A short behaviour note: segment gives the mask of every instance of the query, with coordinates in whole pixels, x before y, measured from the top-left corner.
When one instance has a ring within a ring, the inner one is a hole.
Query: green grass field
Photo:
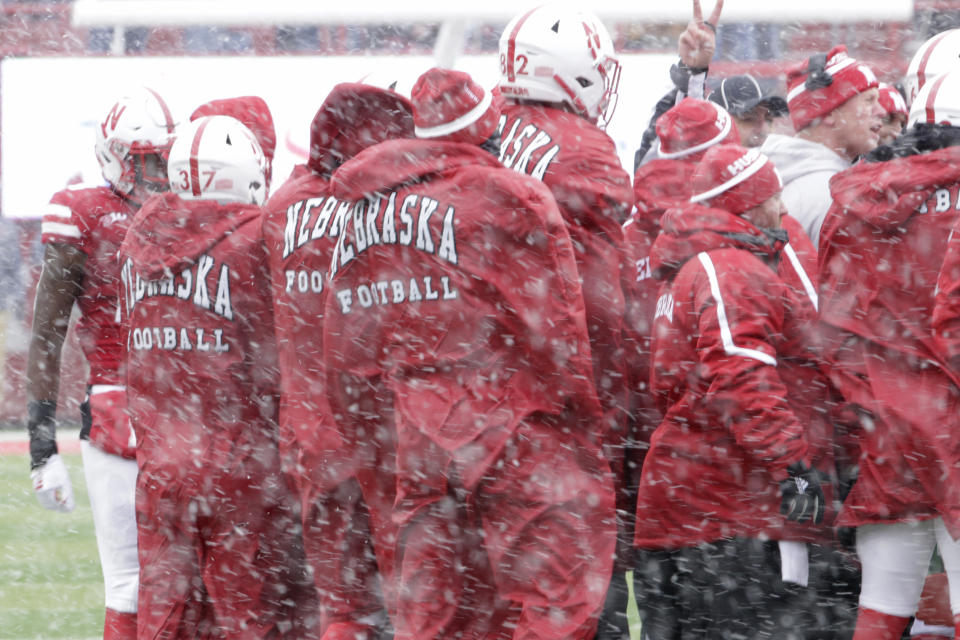
[[[103,619],[103,586],[88,498],[86,493],[79,454],[65,454],[64,458],[69,470],[78,507],[69,514],[48,511],[39,506],[30,488],[28,455],[0,455],[0,567],[0,640],[68,639],[84,640],[102,637]],[[632,640],[640,639],[640,627],[632,592],[632,579],[628,579],[632,607],[628,610]]]
[[[31,491],[27,455],[0,455],[0,627],[0,639],[85,639],[102,637],[103,619],[103,589],[91,514],[83,480],[80,456],[67,454],[64,458],[70,472],[77,503],[76,509],[68,514],[49,511],[40,507]]]

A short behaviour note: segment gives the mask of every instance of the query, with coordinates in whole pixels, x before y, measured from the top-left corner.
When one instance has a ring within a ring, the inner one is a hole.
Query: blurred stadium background
[[[0,447],[0,634],[0,639],[96,637],[102,625],[102,588],[78,455],[68,455],[79,508],[67,517],[38,509],[29,487],[22,434],[24,406],[23,381],[34,287],[39,273],[40,254],[38,208],[12,196],[25,193],[41,203],[69,181],[97,179],[91,138],[76,142],[63,131],[91,126],[101,112],[74,114],[76,121],[57,116],[88,102],[84,87],[61,85],[58,79],[86,71],[97,79],[85,81],[93,93],[138,80],[135,73],[116,78],[114,69],[134,67],[179,69],[197,59],[241,78],[236,85],[254,92],[283,56],[288,63],[278,79],[304,108],[301,115],[288,114],[268,98],[279,125],[287,117],[298,134],[287,145],[293,154],[306,141],[309,119],[328,87],[374,61],[407,60],[473,69],[489,63],[489,83],[495,79],[498,36],[506,22],[524,3],[488,0],[469,10],[461,3],[418,0],[395,1],[355,0],[351,3],[244,0],[83,0],[52,2],[4,0],[0,6],[0,189],[3,195],[0,216],[0,431],[6,430],[16,444]],[[790,4],[760,0],[726,0],[711,78],[750,71],[765,85],[782,91],[785,67],[841,42],[847,45],[852,55],[869,63],[883,81],[898,83],[914,50],[934,33],[960,25],[960,0],[812,0]],[[690,0],[595,1],[588,4],[607,24],[626,66],[620,93],[634,91],[633,98],[617,112],[622,158],[632,158],[634,135],[646,125],[653,102],[668,89],[667,67],[674,60],[677,39],[690,16]],[[76,423],[86,373],[84,361],[71,337],[65,353],[59,417]],[[197,105],[205,99],[202,86],[209,77],[178,77]],[[62,156],[78,157],[94,169],[74,167],[75,175],[59,175],[54,169]],[[303,63],[321,59],[328,62],[304,71]],[[703,0],[706,15],[714,1]]]
[[[75,1],[4,0],[0,5],[0,107],[6,110],[0,132],[2,211],[0,211],[0,426],[19,427],[23,414],[22,374],[30,319],[30,301],[40,262],[38,211],[19,205],[13,195],[29,190],[40,203],[69,180],[97,179],[91,143],[75,143],[57,131],[59,117],[9,118],[14,108],[39,108],[54,101],[67,111],[85,92],[48,86],[54,82],[41,75],[24,87],[24,62],[43,60],[45,69],[60,63],[65,69],[92,68],[107,61],[136,60],[148,64],[150,58],[209,58],[224,62],[244,58],[250,66],[282,57],[422,59],[454,67],[460,60],[494,58],[502,26],[523,3],[488,0],[468,10],[463,3],[411,0],[400,3],[385,0],[356,0],[354,3],[304,2],[294,0],[75,0]],[[767,0],[728,0],[718,30],[717,58],[711,68],[712,78],[750,71],[765,84],[782,90],[784,67],[833,44],[846,43],[852,55],[869,62],[882,80],[898,82],[914,49],[934,32],[960,25],[960,0],[808,0],[801,3],[769,3]],[[589,6],[607,22],[618,50],[628,62],[620,93],[642,86],[644,99],[651,100],[639,110],[633,104],[627,113],[622,103],[613,124],[619,126],[629,118],[635,131],[649,119],[649,106],[668,87],[667,62],[672,61],[679,35],[690,15],[690,3],[685,0],[594,1]],[[62,390],[61,417],[74,417],[83,385],[83,362],[73,347],[66,354],[66,370],[78,373],[67,377]],[[63,155],[82,155],[95,171],[76,171],[78,175],[52,176],[61,181],[51,187],[39,178]],[[334,75],[328,66],[317,68],[315,77],[292,73],[283,79],[295,93],[297,86],[328,85]],[[654,60],[655,73],[628,76],[626,72],[636,61]],[[632,138],[620,141],[623,158],[632,157]],[[194,77],[181,78],[187,87],[199,87],[206,80]],[[323,98],[305,98],[308,117]],[[135,81],[132,77],[99,78],[106,84]],[[88,120],[99,117],[99,112],[79,116]],[[706,15],[714,2],[703,0]],[[300,128],[305,142],[308,120]],[[234,74],[243,75],[243,59]]]

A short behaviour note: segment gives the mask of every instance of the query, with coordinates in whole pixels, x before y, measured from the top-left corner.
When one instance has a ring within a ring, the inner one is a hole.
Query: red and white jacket
[[[832,467],[832,433],[817,411],[824,386],[807,383],[820,375],[817,357],[810,340],[816,316],[816,291],[797,254],[782,232],[772,235],[725,211],[690,204],[665,213],[660,234],[653,247],[651,265],[655,276],[664,281],[655,312],[651,388],[664,417],[654,434],[644,463],[638,501],[635,545],[644,548],[677,548],[734,536],[806,540],[822,539],[827,534],[824,528],[788,523],[780,514],[779,481],[787,476],[787,465],[800,460],[826,472]]]

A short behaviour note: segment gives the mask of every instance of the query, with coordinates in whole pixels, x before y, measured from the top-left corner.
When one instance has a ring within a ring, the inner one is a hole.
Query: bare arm
[[[67,330],[72,307],[81,290],[86,256],[73,246],[58,243],[46,245],[42,272],[37,286],[31,339],[29,349],[27,376],[27,395],[29,401],[47,400],[56,402],[59,388],[61,353]]]
[[[71,511],[75,505],[72,488],[66,466],[57,454],[55,413],[59,387],[61,354],[73,304],[81,291],[86,256],[74,246],[56,243],[47,245],[35,299],[33,327],[29,350],[27,374],[28,418],[27,426],[30,440],[31,480],[40,504],[46,508],[58,511]]]

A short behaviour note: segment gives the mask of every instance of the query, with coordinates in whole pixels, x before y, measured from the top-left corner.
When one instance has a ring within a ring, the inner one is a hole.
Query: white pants
[[[947,573],[952,614],[960,614],[960,542],[953,540],[947,531],[941,518],[918,522],[865,525],[857,528],[857,550],[862,566],[862,583],[859,601],[861,606],[892,616],[910,617],[916,612],[934,549],[938,547]]]
[[[92,510],[99,555],[104,579],[106,608],[125,613],[135,613],[137,609],[139,570],[137,550],[137,531],[135,507],[135,496],[137,473],[136,461],[103,452],[85,440],[81,444],[84,473]]]

